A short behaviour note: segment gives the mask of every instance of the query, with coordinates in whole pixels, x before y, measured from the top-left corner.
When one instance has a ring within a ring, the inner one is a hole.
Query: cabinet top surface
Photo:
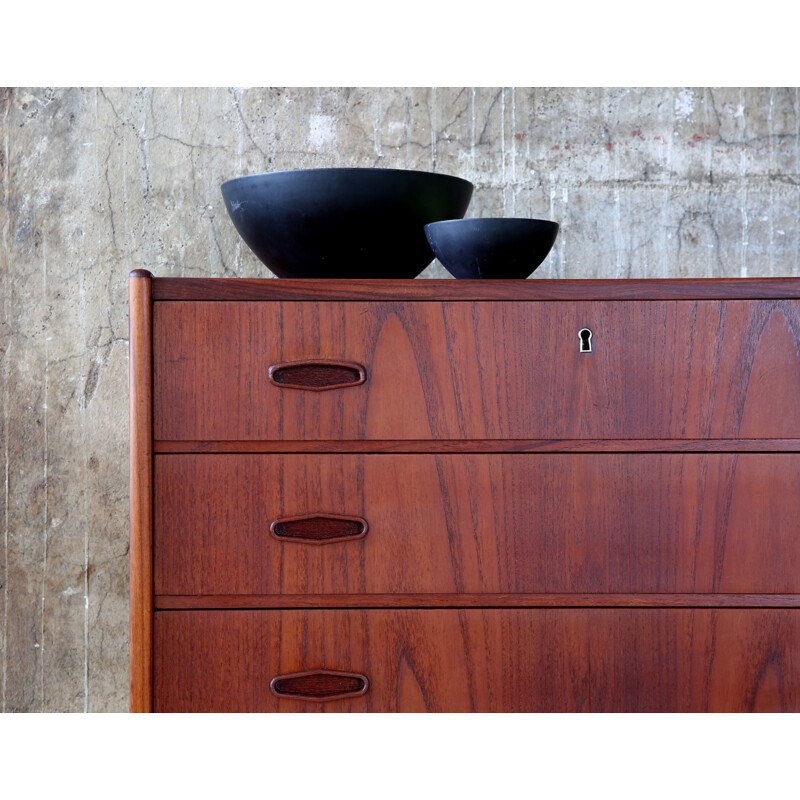
[[[661,300],[800,299],[800,278],[779,278],[592,280],[535,279],[517,280],[463,280],[443,279],[383,280],[333,280],[210,278],[152,278],[152,295],[154,300],[280,301],[303,300],[326,301],[524,301]],[[146,271],[138,270],[131,273],[131,279],[151,277]]]

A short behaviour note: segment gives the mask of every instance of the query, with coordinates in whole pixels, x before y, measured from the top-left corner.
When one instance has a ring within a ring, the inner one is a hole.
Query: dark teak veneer
[[[800,610],[778,609],[502,608],[440,609],[403,608],[399,609],[252,610],[166,611],[156,613],[156,711],[408,711],[477,712],[508,711],[696,712],[796,711],[800,705],[799,656]],[[359,691],[357,678],[340,687],[340,698],[294,696],[291,700],[270,689],[270,677],[283,675],[301,662],[314,666],[335,663],[369,678],[368,690],[345,699],[343,690]]]
[[[141,269],[131,274],[131,711],[800,711],[800,279],[603,281],[335,281],[154,278]]]

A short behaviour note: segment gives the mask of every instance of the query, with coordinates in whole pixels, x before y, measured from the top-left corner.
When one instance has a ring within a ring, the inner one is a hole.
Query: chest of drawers
[[[800,280],[550,281],[325,281],[156,279],[141,270],[131,274],[131,710],[140,711],[800,711]]]

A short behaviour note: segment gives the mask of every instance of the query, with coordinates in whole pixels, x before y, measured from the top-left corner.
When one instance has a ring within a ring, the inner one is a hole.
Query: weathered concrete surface
[[[397,89],[269,89],[85,90],[17,89],[0,93],[0,331],[2,416],[0,423],[2,554],[0,558],[0,700],[4,711],[95,711],[127,709],[127,273],[140,266],[162,275],[267,277],[269,273],[240,242],[223,207],[218,185],[231,176],[258,171],[324,166],[382,166],[450,172],[471,179],[477,186],[468,215],[544,216],[563,223],[556,247],[536,277],[673,277],[800,275],[800,116],[797,89]],[[425,276],[447,276],[437,264]]]

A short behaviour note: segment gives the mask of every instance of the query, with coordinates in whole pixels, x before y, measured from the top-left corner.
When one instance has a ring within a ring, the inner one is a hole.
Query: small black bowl
[[[519,279],[528,277],[543,262],[555,242],[559,228],[559,224],[547,220],[516,218],[477,218],[439,221],[425,225],[425,233],[436,256],[447,270],[456,278],[465,279],[493,278],[498,279]]]
[[[326,168],[274,172],[235,178],[222,184],[221,189],[226,207],[235,227],[254,254],[281,278],[413,278],[433,261],[434,255],[426,239],[423,226],[430,222],[464,216],[471,198],[474,184],[455,176],[419,171],[376,168]]]

